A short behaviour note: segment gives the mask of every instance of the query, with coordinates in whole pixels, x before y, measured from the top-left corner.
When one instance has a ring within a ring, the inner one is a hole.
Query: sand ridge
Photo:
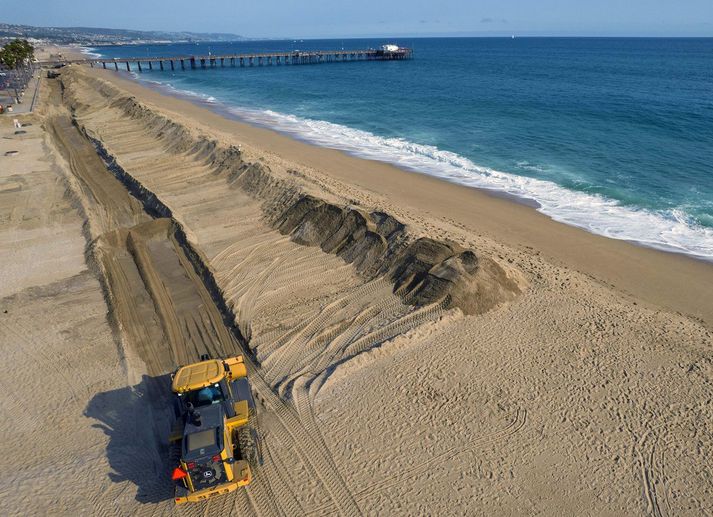
[[[92,206],[101,196],[88,187],[91,195],[79,195],[87,206],[84,211],[90,219],[98,213],[99,224],[89,226],[103,233],[93,237],[94,251],[108,284],[109,300],[126,346],[143,361],[151,377],[142,381],[143,388],[152,396],[156,416],[159,412],[161,397],[159,393],[166,369],[166,360],[175,367],[206,352],[220,357],[237,352],[237,344],[216,316],[200,319],[204,322],[197,325],[196,315],[213,305],[206,297],[206,287],[194,277],[205,258],[186,239],[181,216],[177,216],[176,205],[169,206],[135,179],[130,180],[124,163],[116,160],[109,164],[119,180],[140,198],[148,212],[159,218],[129,227],[113,228],[119,217],[106,217]],[[309,271],[339,262],[342,297],[330,305],[336,310],[326,310],[307,321],[304,328],[298,329],[299,340],[292,339],[292,330],[286,333],[290,344],[320,343],[336,356],[335,343],[345,347],[372,328],[364,322],[369,316],[382,315],[382,325],[414,310],[401,303],[390,291],[388,281],[367,281],[366,288],[353,290],[354,286],[365,282],[352,270],[348,275],[341,260],[295,243],[265,225],[253,224],[238,229],[250,232],[260,231],[282,243],[284,257],[277,256],[273,264],[277,266],[286,259],[294,260]],[[327,497],[344,513],[360,513],[335,468],[311,414],[309,401],[300,409],[311,417],[306,421],[272,391],[278,385],[290,386],[286,378],[295,368],[309,366],[296,360],[304,355],[300,347],[293,347],[293,360],[282,363],[276,372],[273,363],[269,369],[250,367],[258,395],[266,407],[266,421],[274,414],[280,424],[289,434],[278,434],[275,423],[266,430],[266,449],[273,459],[278,453],[272,447],[302,450],[301,459],[322,486],[312,497]],[[238,314],[245,315],[243,299],[251,300],[270,284],[269,279],[279,286],[294,267],[280,270],[257,263],[263,271],[234,277],[243,281],[252,281],[246,290],[228,285],[241,310]],[[246,495],[250,497],[252,506],[271,508],[273,498],[264,494],[275,489],[262,476],[250,489],[222,502],[224,506],[244,507]],[[322,331],[328,315],[340,326],[350,330],[348,338],[323,342],[314,337]],[[383,295],[398,311],[381,314],[376,310],[347,306],[357,301],[367,305],[377,293]],[[244,215],[252,214],[254,224],[262,217],[258,204],[246,199]],[[310,358],[324,370],[331,364],[316,349],[317,355]],[[155,328],[158,320],[164,336],[141,331],[142,327]],[[75,163],[73,168],[78,179],[87,168]],[[160,502],[160,492],[150,492],[148,502]],[[303,304],[292,317],[304,318],[305,308]],[[335,295],[326,291],[311,304],[324,303],[324,294]],[[223,253],[222,258],[232,258],[242,264],[246,260]],[[289,506],[293,501],[277,496],[277,501]],[[310,278],[312,285],[320,283],[320,275]],[[160,168],[161,172],[175,173],[175,168]],[[106,159],[110,151],[102,146],[102,153]],[[360,318],[353,313],[355,309],[366,314]],[[283,347],[278,350],[283,357],[289,356]],[[126,212],[127,208],[114,205],[115,210]],[[179,183],[170,180],[167,185],[181,187]],[[222,188],[222,195],[235,193]],[[271,256],[275,256],[274,244],[269,250]],[[271,436],[279,437],[275,447]],[[104,185],[96,189],[101,192],[108,188]],[[214,306],[207,314],[217,314]],[[359,300],[368,293],[371,297]],[[343,284],[351,277],[351,283]]]

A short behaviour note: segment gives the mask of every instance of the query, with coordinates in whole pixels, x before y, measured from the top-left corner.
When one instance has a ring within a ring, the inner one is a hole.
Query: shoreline
[[[533,250],[554,264],[571,268],[587,275],[629,297],[638,298],[641,302],[691,316],[704,322],[707,327],[713,327],[713,264],[686,255],[663,251],[590,233],[583,229],[556,221],[530,207],[476,188],[461,185],[423,174],[411,172],[386,163],[352,156],[342,151],[309,144],[273,130],[225,117],[210,108],[160,91],[111,71],[94,69],[93,73],[116,84],[141,100],[175,116],[185,118],[230,137],[234,142],[250,146],[300,166],[316,170],[336,180],[388,199],[395,204],[451,222],[510,247]]]
[[[338,151],[355,158],[390,165],[402,171],[423,175],[427,174],[420,171],[416,168],[389,162],[384,160],[372,159],[360,156],[354,152],[348,150],[330,146],[323,146],[312,142],[307,138],[297,133],[292,133],[273,127],[269,124],[249,120],[231,111],[231,106],[221,102],[213,102],[208,99],[203,99],[186,91],[174,88],[169,85],[152,81],[146,81],[134,78],[130,79],[149,89],[173,98],[181,99],[217,114],[224,118],[254,127],[268,130],[313,147],[332,149]],[[520,196],[504,191],[473,186],[467,188],[473,188],[486,194],[536,209],[540,208],[541,204],[533,198]],[[454,181],[450,181],[446,178],[436,178],[456,185],[465,186]],[[119,73],[125,74],[124,70]],[[701,257],[700,260],[707,261]]]
[[[238,98],[223,99],[220,90],[196,93],[190,85],[176,87],[170,78],[132,73],[132,77],[144,86],[206,107],[222,116],[251,125],[272,130],[307,144],[335,149],[359,158],[384,162],[411,172],[422,173],[533,207],[553,220],[579,228],[594,234],[662,251],[684,255],[713,264],[713,231],[683,207],[680,213],[674,206],[651,205],[643,199],[635,201],[613,194],[601,194],[567,186],[559,181],[521,172],[506,165],[480,165],[469,158],[446,146],[436,147],[422,142],[418,138],[405,140],[396,135],[384,136],[351,125],[343,125],[302,115],[293,117],[290,109],[275,113],[270,107],[254,108]]]

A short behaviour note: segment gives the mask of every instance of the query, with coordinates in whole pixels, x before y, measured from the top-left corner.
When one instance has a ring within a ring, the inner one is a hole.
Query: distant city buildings
[[[51,44],[76,44],[88,46],[93,46],[123,44],[141,44],[214,41],[236,41],[246,39],[238,35],[223,33],[205,33],[146,31],[115,29],[73,27],[38,27],[0,23],[0,45],[17,38],[26,39],[34,45]]]

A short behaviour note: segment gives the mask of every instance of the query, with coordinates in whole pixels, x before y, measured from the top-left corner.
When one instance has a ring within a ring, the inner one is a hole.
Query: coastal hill
[[[71,44],[96,45],[150,43],[165,43],[200,41],[236,41],[247,39],[239,35],[227,33],[204,33],[182,32],[147,31],[103,28],[71,27],[40,27],[0,23],[0,40],[19,38],[41,40],[58,44]]]

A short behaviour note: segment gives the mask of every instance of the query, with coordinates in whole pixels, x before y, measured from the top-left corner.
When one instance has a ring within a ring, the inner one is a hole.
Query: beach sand
[[[76,46],[50,45],[44,45],[36,47],[34,52],[36,60],[43,61],[57,59],[61,56],[64,59],[70,60],[87,58],[86,54],[82,53],[82,47]]]
[[[114,74],[71,66],[57,80],[44,80],[33,154],[55,192],[30,205],[12,192],[38,167],[31,163],[0,178],[3,231],[15,244],[1,304],[27,321],[49,313],[46,326],[23,325],[65,354],[51,366],[66,380],[48,395],[37,378],[28,387],[49,405],[71,399],[61,416],[75,440],[39,444],[50,467],[79,482],[68,491],[42,484],[47,469],[24,468],[25,450],[8,444],[1,453],[24,476],[2,490],[13,515],[49,507],[62,514],[94,505],[101,514],[523,515],[702,515],[713,507],[712,381],[713,265],[596,236],[550,220],[530,207],[418,174],[301,143],[275,133],[227,119],[191,103],[162,95]],[[248,488],[203,504],[173,508],[164,443],[170,424],[166,374],[205,352],[222,355],[245,352],[259,406],[265,461]],[[20,365],[27,349],[44,350],[36,341],[11,339],[8,323],[4,324],[6,364]],[[51,217],[16,217],[28,205],[41,214],[62,205],[72,222],[66,230],[46,229]],[[35,287],[80,274],[91,294],[65,288],[39,296]],[[26,421],[24,406],[5,401],[5,435],[23,441],[12,421]],[[79,364],[106,383],[80,384],[74,366]],[[55,414],[33,412],[37,429],[51,428]],[[56,316],[76,331],[68,333],[51,318],[76,305],[78,311]],[[25,381],[11,376],[3,385],[7,392]],[[62,265],[50,276],[41,259]],[[71,324],[81,313],[93,326]],[[97,157],[92,143],[100,148],[111,170]],[[75,443],[91,443],[91,456]]]
[[[38,112],[16,116],[23,124],[24,134],[16,134],[11,117],[0,117],[0,242],[0,350],[3,373],[0,379],[2,416],[0,449],[5,467],[12,472],[0,490],[4,515],[118,515],[133,502],[136,484],[112,475],[112,463],[118,459],[111,444],[123,444],[123,453],[134,455],[145,472],[153,469],[151,449],[135,447],[146,431],[135,417],[144,413],[144,401],[128,386],[138,383],[127,376],[126,360],[110,323],[100,282],[86,259],[85,220],[69,187],[42,125],[44,117]],[[130,418],[118,427],[100,415],[109,416],[118,406]],[[112,405],[95,404],[101,393],[121,394]],[[122,438],[116,429],[124,429]]]

